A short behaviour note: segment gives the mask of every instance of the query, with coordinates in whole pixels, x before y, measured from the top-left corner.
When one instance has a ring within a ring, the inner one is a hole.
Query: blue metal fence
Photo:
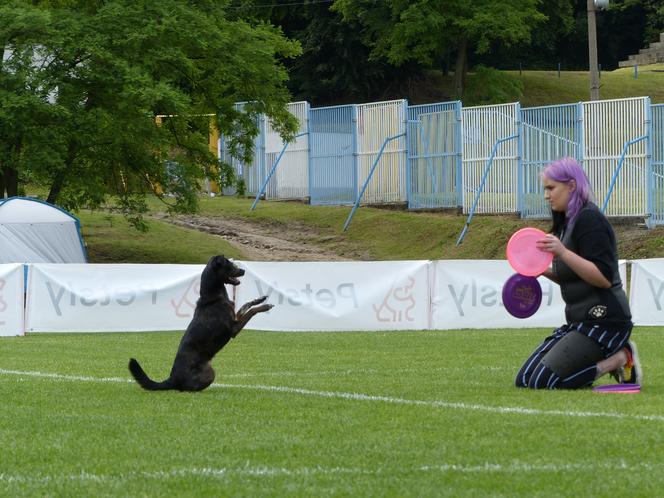
[[[309,184],[310,202],[314,205],[350,205],[355,201],[358,190],[357,167],[357,135],[356,131],[357,115],[356,105],[339,106],[310,109],[309,124],[309,145],[310,149]]]
[[[652,152],[651,186],[650,190],[651,194],[651,206],[649,210],[651,217],[649,221],[649,225],[664,225],[664,104],[651,105],[652,113]]]
[[[407,132],[408,167],[407,182],[408,207],[412,209],[435,208],[453,208],[461,205],[462,186],[461,155],[461,101],[410,106],[407,110],[408,115]]]
[[[521,188],[522,194],[521,217],[526,218],[541,218],[549,215],[549,209],[544,199],[540,174],[543,168],[554,159],[567,156],[581,159],[581,142],[582,138],[581,123],[581,109],[580,104],[567,104],[565,105],[525,108],[521,109],[523,139],[522,182]]]
[[[309,197],[312,205],[352,205],[358,202],[361,184],[366,192],[360,200],[366,204],[407,201],[409,209],[445,208],[462,207],[465,213],[520,213],[523,218],[545,218],[550,214],[544,200],[540,175],[542,168],[554,159],[565,156],[576,157],[582,162],[595,188],[598,203],[606,207],[608,215],[646,216],[648,226],[664,225],[664,104],[654,105],[645,97],[520,109],[519,103],[463,108],[459,101],[410,106],[404,101],[326,107],[309,109],[307,103],[299,103],[304,110],[300,120],[310,125],[297,148],[298,160],[281,172],[278,181],[270,179],[271,197]],[[245,182],[247,194],[255,196],[266,180],[266,156],[280,152],[266,148],[267,123],[261,118],[252,164],[244,164],[228,155],[223,136],[220,142],[220,157],[230,163]],[[292,194],[300,182],[304,185],[304,194]],[[302,174],[294,165],[305,164]]]

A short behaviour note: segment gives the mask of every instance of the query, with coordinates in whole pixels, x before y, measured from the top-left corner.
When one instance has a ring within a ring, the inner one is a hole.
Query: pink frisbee
[[[593,391],[600,393],[611,394],[629,394],[640,393],[640,384],[609,384],[607,385],[602,385],[594,387]]]
[[[546,233],[536,228],[530,227],[523,228],[515,232],[508,241],[506,252],[507,258],[509,263],[515,271],[523,275],[533,277],[538,276],[544,272],[549,266],[553,259],[553,254],[541,250],[536,247],[536,242],[546,236]]]
[[[516,273],[509,278],[505,283],[502,290],[502,300],[506,310],[513,316],[517,318],[527,318],[533,315],[539,309],[542,299],[542,292],[540,284],[536,278]]]

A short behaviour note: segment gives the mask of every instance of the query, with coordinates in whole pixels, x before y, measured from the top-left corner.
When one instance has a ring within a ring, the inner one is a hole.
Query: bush
[[[497,104],[520,101],[523,94],[523,84],[521,80],[516,77],[492,68],[480,65],[469,75],[463,97],[463,104],[467,106]]]

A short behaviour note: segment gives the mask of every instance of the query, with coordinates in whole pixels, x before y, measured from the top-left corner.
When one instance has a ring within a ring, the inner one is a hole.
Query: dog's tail
[[[131,358],[129,362],[129,370],[139,385],[146,390],[163,390],[174,389],[172,382],[168,379],[162,382],[156,382],[149,378],[135,358]]]

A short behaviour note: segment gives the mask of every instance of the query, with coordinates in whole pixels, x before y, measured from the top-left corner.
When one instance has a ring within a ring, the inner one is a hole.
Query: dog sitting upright
[[[155,382],[149,378],[135,359],[129,360],[129,370],[141,387],[148,390],[164,390],[173,389],[183,391],[199,391],[205,389],[214,381],[215,373],[209,361],[234,337],[238,334],[252,317],[258,313],[265,312],[273,308],[272,304],[260,304],[267,300],[267,295],[244,304],[235,314],[234,304],[229,298],[224,284],[239,285],[238,277],[244,276],[245,271],[223,256],[214,256],[209,261],[201,274],[200,287],[200,296],[196,304],[194,315],[181,340],[169,377],[162,382]]]

